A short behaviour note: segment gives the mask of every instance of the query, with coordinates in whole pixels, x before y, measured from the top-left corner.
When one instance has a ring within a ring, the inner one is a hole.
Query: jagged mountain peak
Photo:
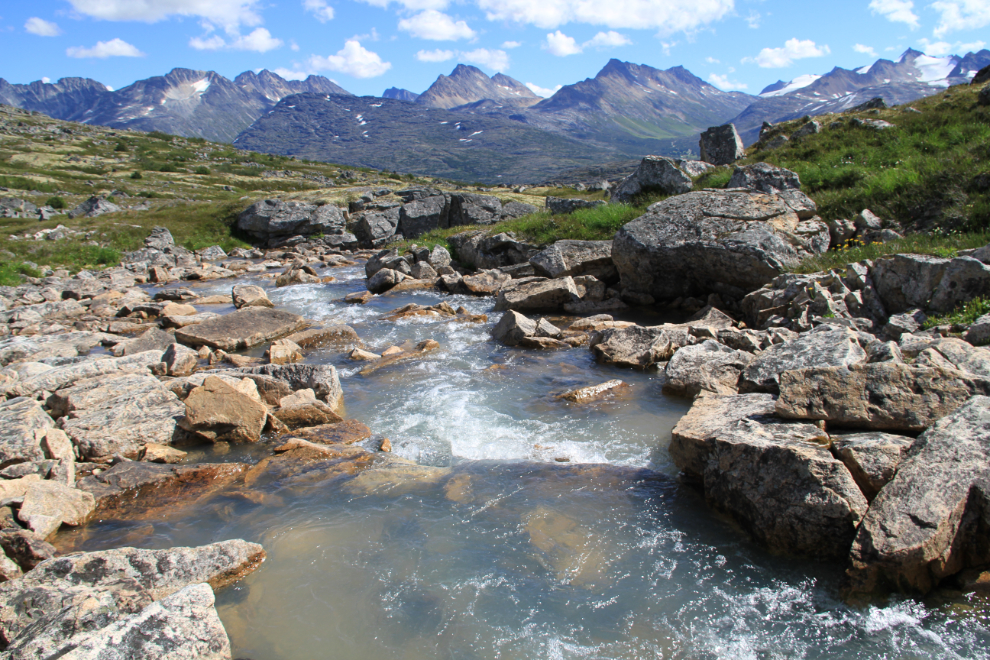
[[[458,63],[449,76],[440,75],[432,85],[416,99],[416,102],[432,107],[449,109],[485,100],[503,101],[514,105],[530,105],[537,102],[541,99],[520,82],[504,74],[499,73],[490,78],[482,71],[476,67]]]

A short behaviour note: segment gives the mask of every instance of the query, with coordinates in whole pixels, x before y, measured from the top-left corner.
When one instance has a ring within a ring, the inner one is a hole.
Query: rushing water
[[[745,541],[739,532],[709,511],[696,491],[679,483],[666,450],[672,428],[689,404],[662,396],[658,375],[598,366],[585,348],[554,352],[531,352],[497,346],[487,335],[496,318],[490,299],[445,297],[452,305],[491,315],[486,326],[422,319],[388,322],[380,317],[405,303],[433,304],[443,298],[435,293],[385,295],[362,307],[333,302],[364,285],[362,268],[334,269],[338,282],[269,290],[275,304],[317,320],[351,324],[372,351],[429,338],[441,343],[438,351],[366,376],[336,348],[309,353],[308,360],[336,364],[344,386],[347,414],[391,439],[396,454],[431,467],[367,471],[353,478],[288,477],[256,484],[256,497],[226,494],[155,521],[99,521],[66,537],[78,550],[128,545],[164,547],[242,538],[262,543],[269,555],[263,567],[236,586],[218,594],[218,608],[238,656],[255,660],[330,658],[568,659],[869,657],[902,658],[990,658],[986,603],[935,604],[903,599],[863,609],[849,608],[837,599],[842,566],[778,558]],[[578,406],[557,401],[552,394],[618,377],[632,385],[626,393],[597,404]],[[221,460],[255,460],[267,447],[235,450]],[[200,286],[202,293],[229,293],[229,280]],[[190,455],[197,460],[218,460],[208,450]]]

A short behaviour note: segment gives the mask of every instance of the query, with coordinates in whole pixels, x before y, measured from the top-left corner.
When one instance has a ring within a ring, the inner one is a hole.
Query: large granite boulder
[[[415,238],[432,230],[448,227],[448,199],[441,191],[435,190],[432,195],[420,195],[403,204],[399,211],[399,219],[396,232],[401,233],[404,238],[409,239]]]
[[[491,225],[502,219],[503,211],[503,205],[497,197],[470,193],[449,193],[449,207],[448,222],[450,227],[469,225]]]
[[[774,396],[767,394],[748,394],[725,396],[703,393],[673,430],[670,452],[677,466],[690,476],[700,480],[708,503],[714,508],[730,516],[758,541],[775,552],[836,559],[846,556],[868,504],[846,467],[829,452],[827,435],[813,424],[789,422],[774,418]]]
[[[492,336],[498,341],[509,346],[517,346],[522,340],[536,335],[537,331],[537,323],[517,312],[511,310],[506,312],[492,330]]]
[[[238,216],[237,228],[260,241],[269,242],[296,235],[310,236],[316,234],[342,234],[346,232],[346,220],[343,210],[333,204],[315,205],[292,201],[287,202],[279,199],[268,199],[257,202],[249,207]]]
[[[615,280],[616,270],[611,258],[612,250],[612,241],[596,241],[560,240],[537,254],[529,260],[537,275],[552,278],[558,278],[568,276],[591,275],[602,281]]]
[[[308,322],[300,316],[284,311],[259,307],[247,307],[232,313],[210,319],[200,324],[188,326],[176,330],[175,336],[178,341],[194,347],[205,346],[226,351],[233,351],[247,348],[279,338],[301,330],[307,326]]]
[[[32,375],[17,380],[8,388],[8,393],[17,396],[34,396],[41,392],[52,392],[70,386],[80,380],[113,374],[134,373],[148,374],[151,367],[161,364],[163,351],[154,350],[116,358],[86,360],[44,370],[40,370]]]
[[[454,249],[458,261],[465,266],[475,269],[493,269],[527,262],[540,251],[538,247],[518,241],[512,233],[500,233],[490,237],[485,230],[470,230],[450,237],[448,241]]]
[[[258,442],[267,422],[268,410],[264,404],[239,391],[216,376],[208,376],[200,387],[193,389],[185,400],[185,416],[180,419],[179,423],[185,430],[203,437],[206,441]]]
[[[857,595],[892,590],[927,593],[943,579],[963,569],[990,563],[990,539],[987,534],[990,503],[990,397],[977,396],[937,422],[917,439],[891,481],[881,489],[862,522],[851,550],[850,590]]]
[[[74,219],[78,217],[83,217],[90,218],[99,216],[110,213],[116,213],[121,211],[121,207],[111,202],[104,198],[96,196],[92,196],[68,212],[67,214],[70,219]]]
[[[184,413],[183,405],[163,383],[147,373],[110,375],[77,381],[70,387],[58,390],[49,399],[48,403],[54,415],[59,416],[62,428],[78,449],[81,456],[91,459],[108,458],[118,454],[135,460],[147,443],[167,445],[173,441],[178,420]]]
[[[736,167],[728,183],[725,188],[745,188],[769,194],[779,193],[788,190],[800,190],[801,186],[799,175],[792,171],[766,163],[761,162],[743,167]]]
[[[573,198],[561,198],[548,195],[545,199],[545,209],[554,215],[565,215],[581,209],[594,208],[605,205],[606,202],[599,200],[589,200]]]
[[[286,396],[297,391],[307,389],[313,390],[317,398],[326,403],[335,411],[341,411],[343,403],[343,392],[336,368],[331,365],[303,364],[289,364],[279,365],[269,364],[256,367],[241,368],[237,373],[254,380],[264,401],[270,405],[276,405]]]
[[[748,352],[732,349],[714,340],[709,339],[699,344],[683,347],[676,351],[670,359],[665,369],[666,379],[663,385],[663,394],[694,398],[704,391],[727,395],[737,393],[740,374],[753,360],[754,356]]]
[[[504,289],[497,295],[495,311],[518,310],[540,310],[549,311],[562,309],[565,304],[579,300],[580,296],[573,278],[568,275],[562,278],[549,280],[543,279],[525,283],[508,290]]]
[[[54,427],[54,422],[35,399],[18,397],[0,403],[0,468],[18,463],[43,460],[47,458],[42,447],[42,441],[48,430]]]
[[[777,402],[777,414],[783,418],[806,420],[824,420],[831,426],[880,430],[920,432],[954,411],[975,395],[990,395],[990,379],[953,369],[900,364],[890,361],[867,364],[813,367],[784,372],[779,379],[780,397]]]
[[[779,388],[779,381],[782,373],[809,367],[847,366],[866,363],[868,359],[867,353],[861,347],[854,332],[847,329],[826,329],[802,334],[794,340],[773,345],[762,353],[746,367],[742,374],[740,389],[745,392],[765,392],[776,393]]]
[[[700,160],[715,165],[728,165],[744,157],[746,152],[742,140],[733,123],[716,127],[712,127],[701,133],[699,142]]]
[[[780,196],[746,191],[731,190],[694,192],[670,198],[649,207],[644,215],[621,228],[614,237],[612,255],[624,288],[651,295],[656,300],[671,300],[681,297],[705,297],[714,292],[725,298],[736,300],[772,281],[786,269],[827,250],[829,238],[827,226],[816,220],[800,221],[798,215]]]
[[[269,299],[265,291],[260,286],[242,284],[233,286],[231,291],[233,305],[238,309],[246,307],[266,307],[271,308],[275,306]]]
[[[400,217],[400,206],[396,205],[386,208],[371,210],[366,210],[356,215],[353,227],[353,232],[362,247],[373,248],[382,247],[392,239],[396,233]]]
[[[167,227],[156,226],[152,228],[151,232],[144,242],[147,248],[165,251],[175,245],[174,239]]]
[[[676,195],[688,192],[692,189],[693,183],[691,177],[678,167],[673,159],[660,156],[646,156],[641,162],[636,171],[624,180],[611,195],[610,202],[615,203],[631,203],[636,196],[644,192],[657,192],[669,195]]]
[[[590,344],[591,351],[598,361],[619,366],[646,369],[658,363],[669,360],[678,349],[697,343],[687,326],[667,324],[659,326],[647,326],[611,327],[594,336]]]
[[[879,432],[864,432],[832,437],[833,453],[845,464],[868,501],[872,501],[880,491],[893,477],[899,465],[914,442],[914,438]]]

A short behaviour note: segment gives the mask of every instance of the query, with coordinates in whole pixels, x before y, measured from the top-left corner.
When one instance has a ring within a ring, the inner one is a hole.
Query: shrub
[[[58,196],[52,196],[46,200],[46,205],[54,209],[64,209],[67,205],[65,201],[62,197]]]
[[[203,166],[200,166],[195,169],[194,173],[198,175],[209,175],[210,171],[207,167]]]
[[[130,178],[136,180],[143,179],[143,174],[139,171],[134,171],[130,176]]]
[[[178,168],[174,165],[170,163],[165,164],[160,166],[158,171],[165,173],[173,173],[178,172]]]
[[[115,147],[114,150],[116,152],[126,152],[128,151],[128,147],[126,143],[122,142],[118,142]]]

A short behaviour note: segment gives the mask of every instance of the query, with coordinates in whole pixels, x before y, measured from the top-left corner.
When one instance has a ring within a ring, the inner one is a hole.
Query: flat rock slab
[[[0,402],[0,468],[15,463],[43,460],[47,458],[41,446],[41,441],[48,429],[54,427],[54,422],[36,400],[22,397]]]
[[[776,393],[779,388],[779,380],[782,373],[808,367],[846,366],[867,363],[867,353],[858,344],[856,334],[848,329],[805,333],[791,341],[773,345],[764,351],[743,370],[739,389],[744,392],[765,392]]]
[[[883,487],[864,518],[851,550],[850,593],[866,595],[891,590],[927,593],[944,578],[966,568],[990,563],[990,546],[986,534],[986,512],[990,510],[990,398],[977,395],[917,438],[908,458],[901,463],[894,478]]]
[[[728,395],[737,393],[740,374],[755,359],[752,354],[738,350],[734,350],[713,340],[707,340],[699,344],[683,347],[676,351],[667,364],[666,369],[666,380],[663,386],[663,394],[693,398],[705,391]]]
[[[223,316],[216,317],[199,324],[176,330],[176,339],[183,343],[194,347],[205,346],[226,351],[241,350],[297,332],[305,328],[308,322],[300,316],[284,311],[259,307],[248,307]]]
[[[835,559],[845,557],[868,504],[846,467],[829,453],[827,434],[813,425],[783,421],[773,416],[774,406],[773,396],[768,394],[748,394],[725,396],[705,393],[699,396],[692,408],[673,430],[670,452],[679,468],[701,480],[706,499],[712,507],[730,516],[762,544],[775,552]]]
[[[899,465],[914,442],[914,438],[879,432],[870,432],[839,436],[833,436],[833,452],[847,467],[868,500],[872,501],[883,487],[892,479]]]
[[[28,487],[17,517],[30,529],[41,537],[47,539],[54,535],[63,524],[77,526],[86,522],[95,508],[95,500],[91,494],[55,481],[36,481]]]
[[[96,498],[97,513],[105,517],[127,519],[160,517],[164,513],[169,513],[182,506],[191,506],[225,488],[248,469],[248,465],[239,463],[172,465],[132,461],[120,463],[106,471],[81,479],[77,484],[78,488],[91,494]]]
[[[585,403],[597,400],[609,395],[613,395],[624,390],[628,390],[630,386],[622,380],[617,379],[594,385],[585,387],[569,391],[559,395],[555,398],[576,403]]]
[[[538,275],[553,278],[569,276],[591,275],[603,281],[615,278],[616,272],[612,259],[612,241],[594,241],[562,240],[556,242],[529,260]]]
[[[696,343],[697,339],[691,335],[688,327],[668,324],[660,326],[645,326],[613,327],[607,328],[595,339],[591,343],[591,349],[597,360],[606,363],[641,369],[646,369],[656,364],[670,359],[678,349]]]
[[[372,434],[371,429],[361,422],[352,419],[333,424],[329,424],[293,431],[291,435],[317,444],[352,444],[369,438]]]
[[[55,357],[73,357],[85,355],[105,341],[113,341],[117,338],[107,334],[87,332],[72,332],[63,334],[47,335],[21,336],[11,337],[0,341],[0,367],[14,362],[31,361]]]
[[[504,290],[498,293],[495,307],[495,311],[518,310],[561,310],[564,304],[579,301],[580,297],[579,293],[572,277],[566,276],[559,279],[536,281],[525,283],[508,290]]]
[[[780,378],[780,396],[776,404],[776,412],[781,418],[807,420],[822,420],[833,426],[878,430],[920,432],[954,411],[975,395],[990,395],[990,380],[957,370],[883,362],[845,367],[815,367],[784,372]]]

